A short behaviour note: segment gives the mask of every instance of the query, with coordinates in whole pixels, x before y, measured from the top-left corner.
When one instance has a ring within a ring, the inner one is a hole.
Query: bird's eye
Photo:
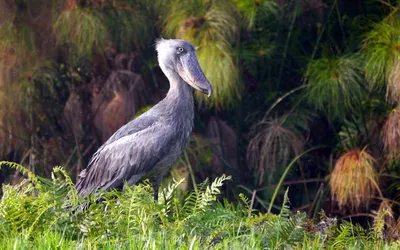
[[[178,47],[177,50],[178,53],[183,53],[184,51],[185,50],[181,47]]]

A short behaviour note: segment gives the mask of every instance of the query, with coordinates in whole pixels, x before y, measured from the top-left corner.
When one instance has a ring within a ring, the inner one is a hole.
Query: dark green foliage
[[[75,8],[77,9],[67,10],[61,13],[54,25],[54,29],[57,35],[57,39],[59,44],[68,46],[72,48],[72,52],[71,55],[80,59],[92,55],[93,52],[101,54],[105,47],[105,42],[107,34],[106,28],[99,14],[88,9]]]
[[[324,57],[309,63],[306,76],[308,89],[309,102],[313,104],[319,110],[325,111],[327,115],[335,118],[344,115],[348,112],[357,112],[357,106],[359,106],[363,97],[366,93],[363,85],[363,78],[359,58],[355,57],[343,56],[345,57],[326,58]],[[341,103],[341,105],[336,104]]]
[[[236,5],[238,9],[241,13],[244,20],[247,25],[247,29],[251,30],[259,28],[263,25],[263,21],[268,20],[272,16],[277,16],[279,13],[279,7],[277,3],[273,1],[269,0],[256,1],[252,0],[233,0],[234,4]]]

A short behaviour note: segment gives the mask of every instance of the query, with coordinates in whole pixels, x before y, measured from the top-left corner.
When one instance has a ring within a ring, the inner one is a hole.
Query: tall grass
[[[20,165],[7,162],[0,162],[3,167],[7,165],[25,172],[29,173],[29,178],[18,186],[3,186],[4,195],[0,202],[0,249],[113,249],[117,248],[132,249],[235,249],[239,248],[252,249],[310,249],[333,248],[339,244],[342,248],[360,246],[376,246],[382,249],[396,249],[400,243],[387,243],[359,227],[348,223],[335,230],[335,223],[331,223],[325,227],[309,224],[304,213],[291,214],[288,204],[288,190],[285,194],[284,203],[279,214],[263,214],[252,209],[248,198],[241,194],[241,204],[232,204],[226,200],[217,201],[222,184],[231,178],[224,175],[211,182],[205,181],[197,186],[197,192],[187,193],[182,200],[175,194],[182,181],[175,181],[161,191],[160,200],[157,204],[152,200],[152,189],[150,183],[146,182],[133,187],[126,187],[123,192],[114,191],[85,199],[78,197],[70,178],[62,168],[54,168],[52,179],[48,180],[34,175]],[[100,197],[103,202],[96,202]],[[82,209],[84,203],[86,208]]]

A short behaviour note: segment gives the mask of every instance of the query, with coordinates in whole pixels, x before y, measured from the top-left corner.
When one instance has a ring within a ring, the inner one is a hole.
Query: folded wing
[[[93,156],[87,168],[81,174],[76,186],[78,193],[83,196],[94,193],[98,190],[103,190],[107,191],[113,188],[122,188],[124,181],[134,180],[136,176],[137,181],[147,173],[151,171],[169,152],[171,147],[174,143],[175,137],[171,134],[173,130],[158,120],[150,119],[144,119],[139,122],[140,126],[129,126],[129,123],[116,132]]]

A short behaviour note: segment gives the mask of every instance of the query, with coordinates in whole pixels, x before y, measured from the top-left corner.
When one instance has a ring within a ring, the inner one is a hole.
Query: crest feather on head
[[[157,51],[159,50],[164,41],[166,41],[165,39],[161,37],[162,38],[157,38],[154,45]]]

